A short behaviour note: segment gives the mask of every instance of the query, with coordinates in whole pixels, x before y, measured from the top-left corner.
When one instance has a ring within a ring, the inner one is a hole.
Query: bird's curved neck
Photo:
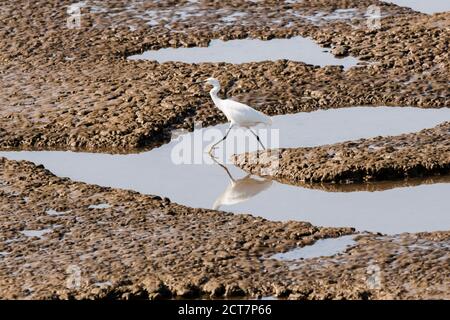
[[[217,105],[218,101],[219,103],[221,99],[217,95],[220,89],[220,86],[214,86],[210,91],[210,95],[214,103]]]

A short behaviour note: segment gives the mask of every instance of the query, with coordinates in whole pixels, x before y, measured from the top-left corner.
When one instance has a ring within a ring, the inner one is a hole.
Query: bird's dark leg
[[[258,135],[249,128],[250,132],[255,136],[258,142],[262,147],[265,151],[266,149],[262,143]]]
[[[225,140],[226,140],[227,137],[231,130],[234,125],[230,125],[229,129],[226,132],[225,136],[223,138],[212,145],[208,153],[211,155],[212,151],[215,147],[218,144]]]
[[[218,165],[224,169],[229,177],[229,178],[232,182],[236,182],[235,180],[229,171],[226,166],[220,163],[211,155],[210,156],[213,161],[214,162]]]

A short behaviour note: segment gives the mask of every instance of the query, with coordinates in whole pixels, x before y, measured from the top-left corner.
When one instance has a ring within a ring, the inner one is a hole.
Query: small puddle
[[[119,155],[54,151],[32,152],[0,152],[0,156],[16,160],[28,160],[44,166],[58,176],[97,185],[134,190],[142,193],[167,197],[173,201],[190,207],[213,208],[238,213],[249,213],[273,220],[294,220],[307,221],[320,226],[352,226],[361,231],[371,231],[392,234],[407,232],[450,230],[450,201],[444,201],[450,193],[450,181],[430,178],[409,183],[394,184],[378,189],[372,184],[368,187],[341,189],[293,186],[249,175],[232,165],[220,166],[214,163],[203,150],[207,150],[211,142],[221,138],[228,125],[222,124],[213,127],[201,129],[185,134],[158,148],[137,154]],[[450,119],[450,108],[426,109],[403,107],[353,107],[277,116],[273,117],[272,132],[278,133],[280,147],[316,146],[357,139],[414,132],[431,127]],[[194,141],[194,153],[187,158],[196,164],[180,164],[175,150],[180,147],[182,141]],[[241,130],[232,130],[226,144],[226,160],[234,151],[228,144],[235,140],[242,141]],[[238,143],[237,152],[244,151],[245,147]],[[225,147],[221,146],[215,152],[219,156]]]
[[[347,9],[337,9],[332,12],[328,14],[327,14],[323,12],[318,12],[314,15],[310,16],[299,16],[305,18],[310,21],[315,22],[338,20],[350,20],[356,16],[359,12],[360,11],[356,8],[351,8]]]
[[[105,209],[110,208],[110,205],[106,203],[100,203],[102,204],[94,205],[89,205],[89,207],[87,208],[92,209]]]
[[[350,247],[355,245],[354,235],[350,235],[348,236],[343,236],[336,238],[323,239],[317,240],[314,244],[294,249],[290,251],[283,253],[279,253],[272,256],[269,258],[280,260],[291,261],[303,259],[307,259],[319,257],[326,257],[335,255],[343,252]]]
[[[306,15],[300,11],[296,11],[288,10],[288,12],[292,14],[298,18],[305,19],[315,25],[320,26],[329,22],[343,21],[344,22],[350,22],[355,19],[356,20],[364,19],[368,17],[368,13],[364,12],[357,8],[349,8],[345,9],[337,9],[333,11],[328,13],[321,11],[316,12],[312,15]],[[380,13],[381,17],[386,16]]]
[[[275,296],[265,296],[263,297],[262,297],[258,300],[279,300],[279,298]]]
[[[46,209],[46,214],[50,215],[51,216],[59,216],[64,215],[70,212],[70,209],[69,211],[61,212],[51,209],[47,210]]]
[[[165,48],[157,50],[150,50],[138,55],[133,55],[127,58],[133,60],[155,60],[161,63],[172,61],[178,61],[188,63],[200,63],[209,62],[213,63],[224,62],[236,64],[263,61],[273,61],[283,59],[305,62],[304,63],[322,66],[331,65],[342,65],[346,69],[357,65],[359,60],[352,57],[338,58],[321,47],[310,39],[297,36],[289,39],[274,39],[270,40],[250,39],[245,39],[225,41],[212,39],[208,47],[180,48]]]
[[[92,285],[102,288],[112,287],[110,286],[112,286],[112,282],[110,281],[106,281],[102,282],[97,282]]]
[[[46,234],[52,232],[53,229],[51,228],[44,228],[46,229],[36,230],[24,230],[20,232],[27,237],[36,237],[42,239],[43,239]]]
[[[382,0],[382,1],[395,4],[399,6],[408,7],[416,11],[428,14],[450,11],[450,1],[446,0]]]

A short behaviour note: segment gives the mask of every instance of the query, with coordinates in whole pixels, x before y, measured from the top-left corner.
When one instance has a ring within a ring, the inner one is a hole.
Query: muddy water
[[[290,251],[283,253],[279,253],[274,255],[269,258],[280,260],[286,260],[290,261],[294,260],[314,258],[317,257],[332,256],[336,254],[340,253],[344,251],[357,243],[353,239],[355,235],[349,235],[336,238],[324,239],[318,240],[312,245],[294,249]]]
[[[129,59],[134,60],[144,59],[151,60],[155,60],[161,63],[169,61],[179,61],[189,63],[216,62],[224,62],[237,64],[241,63],[285,59],[323,66],[330,65],[342,65],[347,68],[357,65],[358,60],[351,57],[337,58],[326,50],[307,38],[299,37],[295,37],[288,39],[274,39],[266,41],[255,39],[248,39],[224,41],[220,40],[211,40],[209,47],[181,48],[166,48],[158,50],[150,50],[138,55],[129,56]]]
[[[441,12],[450,11],[450,1],[444,0],[388,0],[382,0],[385,2],[393,3],[400,6],[407,7],[412,9],[423,13],[430,14]]]
[[[227,124],[202,129],[180,136],[162,147],[138,154],[121,155],[63,152],[0,152],[0,156],[12,159],[24,159],[43,165],[57,175],[80,181],[106,186],[130,189],[143,193],[164,196],[175,202],[193,207],[214,208],[237,213],[250,213],[274,220],[301,220],[324,226],[352,226],[361,231],[365,230],[389,233],[446,230],[450,229],[450,202],[444,199],[450,194],[450,179],[429,179],[423,184],[417,180],[411,184],[385,185],[378,189],[372,186],[365,191],[364,187],[333,192],[326,189],[292,186],[247,175],[239,169],[231,165],[222,167],[214,163],[203,151],[226,130]],[[264,140],[264,128],[258,131],[264,143],[270,147],[285,147],[314,146],[382,135],[396,135],[432,127],[445,120],[450,120],[450,108],[432,109],[381,107],[355,107],[273,117],[272,131],[265,136],[273,138]],[[246,137],[240,130],[233,131],[226,143],[214,151],[220,161],[224,161],[235,150],[244,151],[243,142]],[[187,148],[186,155],[178,149],[187,141],[193,149]],[[248,143],[249,152],[258,146],[253,137],[253,143]]]

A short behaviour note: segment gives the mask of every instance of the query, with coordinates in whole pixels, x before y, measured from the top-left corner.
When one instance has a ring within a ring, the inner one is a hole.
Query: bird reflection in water
[[[218,210],[221,206],[226,205],[232,205],[246,201],[267,189],[272,185],[272,180],[262,178],[258,177],[253,177],[249,174],[243,178],[239,179],[234,179],[230,172],[224,165],[220,163],[212,156],[213,161],[226,172],[230,180],[230,183],[225,190],[215,201],[212,208],[214,210]]]

